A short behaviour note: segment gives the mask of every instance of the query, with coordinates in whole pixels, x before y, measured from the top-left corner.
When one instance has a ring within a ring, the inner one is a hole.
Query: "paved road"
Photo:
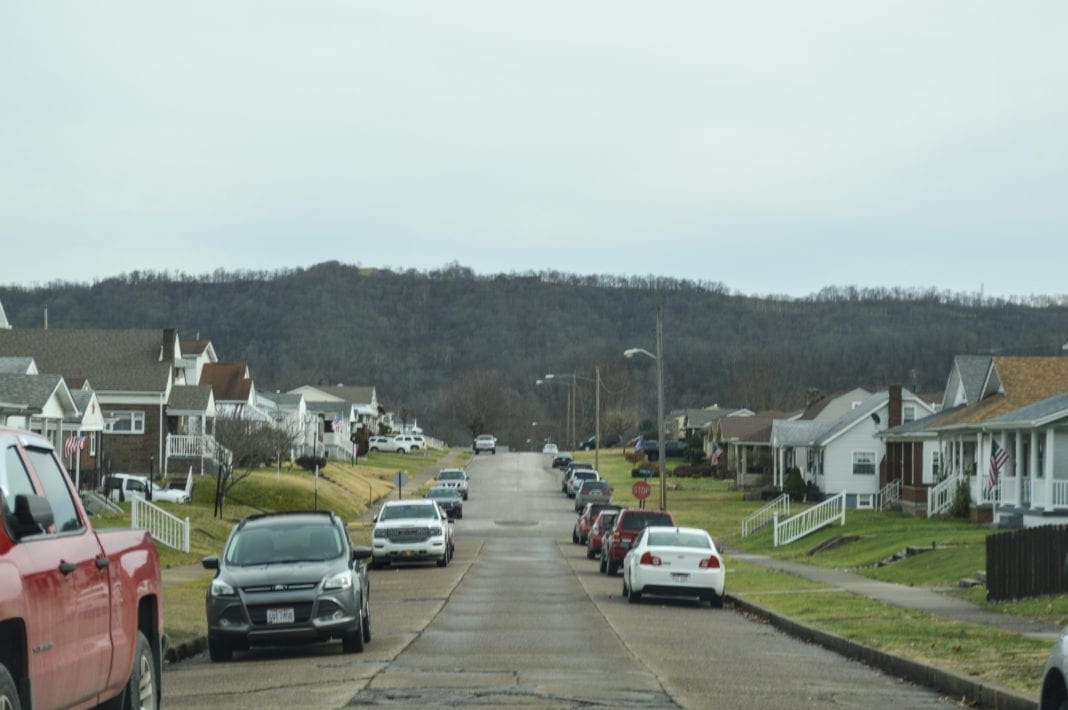
[[[417,706],[664,707],[921,707],[939,704],[938,696],[789,637],[735,613],[685,601],[628,605],[620,595],[621,579],[604,577],[569,538],[575,515],[542,457],[531,453],[477,457],[468,468],[473,480],[464,518],[457,522],[457,556],[449,567],[418,566],[372,572],[372,620],[374,636],[363,655],[342,655],[338,643],[295,649],[268,649],[240,655],[230,664],[211,664],[203,656],[176,665],[164,676],[164,701],[171,707],[339,707],[356,703]]]

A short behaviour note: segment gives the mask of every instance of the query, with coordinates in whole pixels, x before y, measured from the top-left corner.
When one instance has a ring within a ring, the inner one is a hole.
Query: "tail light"
[[[638,564],[644,565],[661,566],[662,562],[660,558],[647,551],[641,557]],[[704,560],[701,564],[704,565]],[[717,565],[718,567],[718,560]]]
[[[721,565],[720,559],[714,555],[703,560],[699,563],[699,567],[703,569],[719,569]]]
[[[612,535],[612,542],[617,543],[621,541],[622,536],[620,531],[615,531]]]

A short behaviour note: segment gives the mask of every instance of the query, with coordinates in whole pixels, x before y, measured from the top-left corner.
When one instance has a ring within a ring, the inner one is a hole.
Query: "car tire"
[[[719,609],[723,608],[724,604],[724,595],[717,594],[713,592],[708,595],[708,600],[711,608],[715,609]]]
[[[0,707],[15,710],[20,710],[21,706],[20,699],[14,679],[4,664],[0,663]]]
[[[370,453],[371,452],[378,452],[379,450],[377,446],[373,446],[369,448]]]
[[[459,511],[456,516],[457,519],[462,519],[463,517],[463,512],[461,511]]]
[[[572,538],[572,543],[577,545],[579,541],[579,537],[577,531],[573,529]]]
[[[343,652],[347,654],[364,652],[364,640],[362,624],[362,619],[354,629],[344,634],[342,638],[342,646]]]
[[[628,602],[632,604],[636,604],[640,603],[641,599],[641,593],[635,591],[627,586],[624,580],[623,590]]]
[[[209,658],[213,662],[222,662],[231,661],[233,654],[233,649],[231,645],[209,634],[208,641]]]
[[[495,448],[493,449],[491,449],[491,452],[494,456],[496,452]]]
[[[600,574],[607,574],[607,560],[602,550],[602,553],[599,565],[599,570]]]
[[[619,569],[619,563],[611,560],[607,561],[606,573],[610,576],[615,576]]]
[[[372,559],[371,565],[372,569],[378,570],[383,569],[389,566],[389,561],[387,560]]]
[[[155,651],[142,631],[138,630],[133,663],[129,679],[123,693],[124,697],[123,708],[159,707],[161,693],[158,672],[159,665],[157,661]]]
[[[468,495],[469,494],[465,493],[464,494],[462,497],[463,500],[466,501],[468,500]]]
[[[371,641],[371,628],[369,606],[364,609],[362,621],[361,623],[363,639],[365,643]]]
[[[442,555],[442,557],[438,560],[436,562],[437,567],[443,568],[448,566],[449,561],[449,557],[447,549]]]
[[[396,453],[401,454],[405,454],[408,452],[403,448],[398,448],[396,451]]]
[[[596,555],[592,548],[588,548],[586,554],[587,559],[591,560],[595,558],[597,556]]]

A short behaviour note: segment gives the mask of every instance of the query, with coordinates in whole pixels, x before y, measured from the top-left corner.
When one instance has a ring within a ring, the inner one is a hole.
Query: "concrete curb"
[[[986,684],[973,678],[873,648],[832,633],[826,632],[788,617],[784,616],[732,594],[725,594],[726,598],[737,608],[759,617],[785,632],[804,641],[817,644],[834,652],[922,686],[933,688],[955,698],[965,698],[984,707],[1006,710],[1035,710],[1038,700],[998,686]]]
[[[175,663],[192,657],[207,650],[207,636],[200,636],[176,645],[168,647],[163,660],[168,663]]]

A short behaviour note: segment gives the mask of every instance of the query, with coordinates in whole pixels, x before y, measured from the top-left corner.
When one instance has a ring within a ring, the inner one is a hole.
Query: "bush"
[[[307,471],[313,471],[317,465],[321,469],[325,467],[327,462],[326,458],[322,456],[313,457],[308,455],[304,455],[296,459],[295,463],[303,469]]]
[[[805,499],[808,489],[799,468],[795,466],[788,471],[784,486],[784,492],[790,495],[791,501],[801,501]]]
[[[969,519],[970,503],[970,489],[968,480],[964,480],[958,486],[954,492],[953,500],[949,512],[950,517],[965,519]]]

